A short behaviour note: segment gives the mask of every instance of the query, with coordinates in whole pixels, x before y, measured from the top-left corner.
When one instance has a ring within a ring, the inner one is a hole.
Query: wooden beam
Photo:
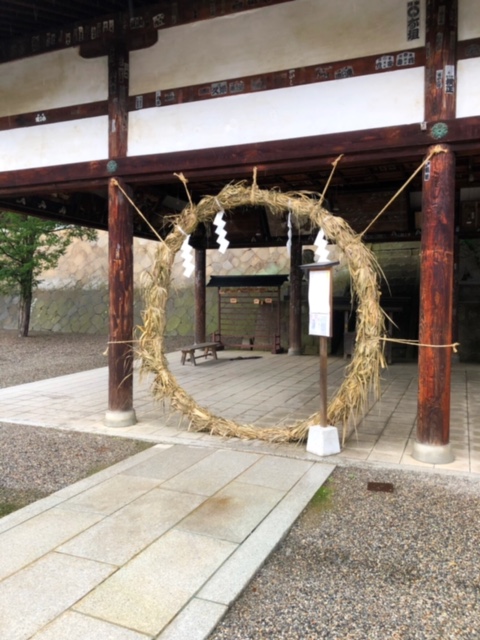
[[[129,203],[118,187],[116,178],[109,181],[109,347],[108,351],[109,385],[108,409],[105,419],[107,426],[118,427],[130,426],[136,422],[135,413],[133,409],[133,352],[132,348],[133,328],[133,218]],[[127,186],[119,180],[120,185],[126,192]]]
[[[301,170],[316,169],[329,166],[341,153],[346,154],[341,163],[352,165],[405,157],[421,157],[432,143],[440,136],[442,142],[449,143],[454,151],[459,147],[464,152],[477,150],[480,142],[480,118],[476,117],[444,120],[442,130],[434,129],[432,123],[423,131],[421,123],[308,137],[297,139],[238,145],[208,149],[120,158],[115,158],[115,165],[109,164],[109,159],[81,163],[4,172],[0,172],[0,195],[5,196],[36,192],[37,187],[47,186],[62,189],[62,183],[79,190],[95,181],[107,181],[112,175],[121,176],[129,183],[171,183],[175,172],[184,172],[190,180],[228,177],[232,179],[248,176],[257,166],[259,181],[262,176],[286,169],[291,170],[293,164]]]
[[[0,117],[0,131],[29,127],[68,121],[84,119],[106,115],[108,111],[108,101],[97,101],[86,104],[82,104],[66,107],[62,107],[19,114]]]

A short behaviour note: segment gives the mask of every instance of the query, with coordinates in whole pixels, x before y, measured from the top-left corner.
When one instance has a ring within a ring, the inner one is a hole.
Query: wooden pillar
[[[420,315],[419,344],[443,345],[452,343],[452,328],[455,210],[455,159],[449,145],[441,144],[442,153],[435,155],[424,169],[422,195],[422,231],[420,273]],[[455,118],[456,106],[456,75],[458,0],[427,0],[426,11],[425,118],[433,140],[441,141],[448,133],[448,128],[444,120]],[[451,348],[419,347],[419,383],[417,432],[412,457],[425,462],[446,463],[454,459],[449,439],[450,420],[451,366]]]
[[[289,342],[288,355],[301,355],[302,350],[301,337],[301,289],[303,273],[300,268],[302,260],[302,246],[299,234],[294,234],[292,238],[292,242],[290,258],[290,290],[289,313]]]
[[[109,180],[108,193],[109,210],[108,217],[109,245],[109,388],[108,410],[105,416],[106,426],[125,427],[137,423],[133,407],[133,354],[132,350],[133,328],[133,213],[127,200],[116,183],[127,193],[127,187],[120,178]],[[109,72],[109,157],[108,170],[114,175],[117,166],[116,159],[127,156],[128,124],[128,77],[129,57],[126,39],[127,24],[125,19],[117,39],[109,52],[108,66]]]
[[[424,170],[423,186],[420,299],[420,316],[419,339],[420,345],[446,345],[452,343],[452,315],[453,293],[454,247],[455,159],[449,145],[441,145],[443,152],[434,156]],[[454,460],[449,440],[450,405],[451,348],[419,346],[419,382],[417,431],[413,457],[426,462],[445,463]]]
[[[206,341],[206,249],[195,249],[195,316],[194,339],[194,343],[202,343]]]
[[[128,201],[116,185],[116,180],[111,179],[109,183],[109,306],[110,310],[108,362],[109,366],[109,409],[106,416],[107,426],[130,426],[136,422],[133,406],[133,353],[132,349],[133,327],[133,218]],[[118,179],[119,184],[125,189],[125,185]]]

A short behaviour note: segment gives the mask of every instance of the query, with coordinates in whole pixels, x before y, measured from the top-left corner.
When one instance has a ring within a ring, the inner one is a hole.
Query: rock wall
[[[74,241],[56,269],[45,272],[40,285],[34,296],[31,330],[38,331],[73,332],[108,334],[108,234],[99,231],[96,242]],[[387,279],[381,284],[383,298],[399,298],[409,300],[405,312],[396,314],[394,335],[402,337],[418,337],[418,307],[420,242],[379,244],[371,246]],[[460,242],[458,324],[459,340],[462,344],[460,359],[480,361],[480,240]],[[224,254],[214,251],[207,251],[207,280],[213,275],[289,274],[289,257],[285,248],[276,248],[255,248],[247,250],[229,250]],[[177,255],[172,273],[172,284],[168,305],[167,335],[192,338],[194,330],[194,298],[193,279],[184,278],[181,256]],[[134,249],[135,323],[140,326],[142,320],[142,273],[152,267],[157,243],[135,238]],[[334,296],[349,296],[349,275],[345,260],[331,246],[331,258],[341,262],[334,272]],[[0,328],[15,329],[17,325],[17,299],[12,296],[0,297]],[[302,308],[303,344],[305,353],[318,353],[318,339],[308,335],[308,314],[307,291],[305,283]],[[217,289],[207,288],[207,334],[212,334],[217,328]],[[288,349],[288,282],[282,288],[282,346]],[[415,358],[415,350],[400,346],[395,348],[394,355],[401,358]],[[335,316],[337,327],[333,329],[338,334],[343,334],[343,319]],[[304,262],[311,262],[313,258],[311,248],[304,248]],[[335,351],[342,350],[341,336],[332,342]]]

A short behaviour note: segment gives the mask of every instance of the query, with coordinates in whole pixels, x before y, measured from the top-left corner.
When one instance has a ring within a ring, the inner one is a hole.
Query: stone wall
[[[34,296],[31,329],[37,331],[76,332],[108,334],[108,235],[100,231],[95,242],[74,241],[56,269],[45,272],[40,285]],[[420,242],[415,242],[371,245],[386,278],[381,285],[383,298],[402,298],[410,301],[405,311],[396,315],[395,336],[418,338],[418,307]],[[460,358],[480,360],[480,240],[460,242],[458,328],[459,338],[462,343]],[[207,281],[211,275],[289,274],[289,258],[286,249],[282,248],[255,248],[247,250],[229,250],[224,254],[214,251],[207,251]],[[181,256],[177,255],[172,273],[172,284],[168,306],[167,335],[192,337],[194,330],[194,300],[193,279],[184,278]],[[142,273],[150,268],[154,259],[156,242],[134,239],[135,324],[140,325],[143,305],[141,289]],[[345,259],[331,246],[331,258],[341,262],[334,272],[334,296],[349,296],[349,275]],[[0,297],[0,328],[15,329],[17,324],[17,299],[11,296]],[[305,353],[318,353],[318,339],[308,335],[308,314],[307,291],[305,283],[302,310],[303,344]],[[217,289],[207,288],[207,334],[211,335],[217,328]],[[288,282],[282,288],[282,346],[288,349]],[[336,338],[331,342],[336,351],[342,349],[343,318],[341,314],[334,314]],[[398,358],[415,358],[417,350],[399,346],[393,350]],[[310,248],[304,248],[304,262],[311,262],[313,258]]]

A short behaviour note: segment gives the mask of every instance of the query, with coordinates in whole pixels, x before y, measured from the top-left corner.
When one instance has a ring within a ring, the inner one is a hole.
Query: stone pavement
[[[0,637],[10,640],[89,640],[204,639],[208,635],[337,464],[367,464],[461,474],[480,474],[479,397],[476,393],[480,377],[480,366],[456,364],[453,371],[452,440],[457,460],[442,467],[417,463],[410,456],[416,416],[416,365],[393,365],[385,372],[382,397],[372,407],[340,454],[323,460],[305,451],[304,445],[242,441],[189,432],[183,420],[151,402],[148,380],[135,382],[135,406],[139,424],[115,431],[102,425],[107,396],[107,369],[100,369],[0,390],[0,421],[139,438],[156,443],[154,447],[60,491],[0,520]],[[218,359],[181,367],[179,353],[169,355],[172,370],[186,390],[214,412],[242,421],[268,425],[309,415],[318,407],[318,357],[262,355],[252,360],[249,353],[222,352]],[[345,361],[333,358],[329,362],[329,393],[333,393],[344,373]]]
[[[0,421],[97,433],[105,433],[148,440],[158,443],[192,443],[268,453],[302,459],[319,460],[306,452],[303,444],[271,444],[258,441],[243,441],[187,431],[189,422],[177,414],[169,414],[163,405],[152,401],[149,380],[135,377],[134,402],[138,423],[132,427],[112,430],[103,424],[108,394],[107,368],[103,368],[0,390]],[[452,369],[452,390],[450,438],[455,455],[454,463],[435,465],[415,461],[411,456],[416,426],[418,371],[415,363],[403,364],[395,363],[383,372],[381,400],[372,402],[370,409],[346,442],[340,454],[328,458],[328,462],[339,463],[365,462],[403,468],[460,473],[480,473],[480,365],[456,362]],[[180,384],[201,404],[214,413],[241,422],[269,426],[307,417],[318,409],[319,365],[317,356],[292,356],[246,351],[225,351],[219,353],[219,360],[199,360],[196,367],[188,363],[181,366],[179,351],[168,355],[171,370]],[[333,395],[344,375],[346,361],[340,358],[329,358],[328,377],[328,394]]]
[[[11,640],[143,640],[155,638],[162,640],[199,640],[206,637],[285,534],[333,469],[333,465],[288,459],[262,454],[179,444],[175,445],[158,445],[5,517],[0,522],[0,637]]]

